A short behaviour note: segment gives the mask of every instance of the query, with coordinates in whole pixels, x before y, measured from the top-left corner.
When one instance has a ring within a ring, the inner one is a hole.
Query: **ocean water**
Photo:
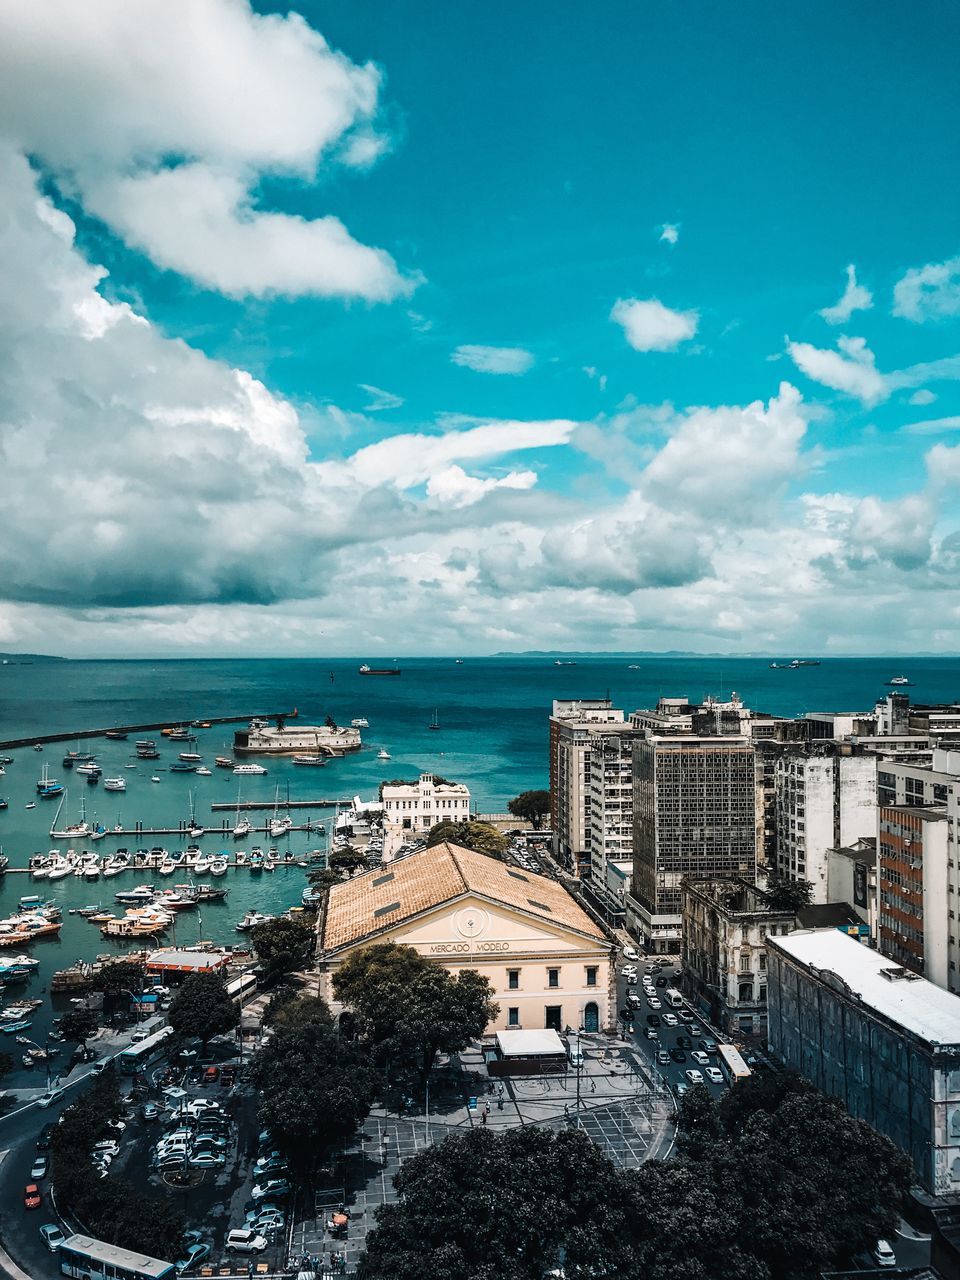
[[[660,695],[685,695],[694,700],[737,691],[749,707],[795,716],[809,710],[869,710],[894,675],[908,675],[913,702],[960,699],[960,658],[841,659],[795,670],[770,670],[768,658],[578,656],[575,665],[558,666],[547,656],[470,659],[402,659],[400,678],[360,676],[359,662],[390,664],[392,659],[318,660],[79,661],[0,665],[0,740],[132,723],[297,710],[302,724],[366,717],[363,751],[316,769],[299,768],[287,760],[265,760],[267,775],[242,779],[242,799],[272,801],[278,787],[283,798],[375,797],[379,781],[431,771],[468,784],[479,809],[500,811],[519,790],[547,785],[548,716],[553,698],[609,696],[626,711],[654,704]],[[211,802],[236,802],[239,780],[212,765],[214,756],[230,750],[234,725],[196,731],[211,777],[167,772],[181,746],[154,734],[162,759],[136,763],[133,742],[84,741],[79,747],[96,752],[105,774],[124,773],[128,790],[109,794],[60,766],[64,753],[76,742],[18,749],[0,780],[0,795],[11,803],[0,815],[0,846],[14,867],[54,845],[48,835],[59,802],[36,802],[35,784],[43,764],[69,788],[59,825],[78,819],[82,797],[87,816],[111,825],[175,826],[194,810],[204,826],[223,820],[210,811]],[[95,903],[122,911],[113,894],[151,877],[132,871],[106,881],[87,882],[70,877],[50,884],[12,873],[0,880],[0,917],[16,910],[20,895],[37,891],[62,903],[65,919],[59,940],[33,944],[41,968],[26,988],[9,989],[7,995],[43,993],[53,970],[104,951],[130,949],[130,944],[106,944],[95,927],[68,909]],[[299,902],[305,872],[294,864],[256,877],[238,867],[218,882],[229,889],[227,900],[178,917],[176,942],[240,942],[235,924],[249,908],[275,913]],[[141,844],[181,848],[178,837],[108,838],[92,846],[100,853]],[[292,833],[281,846],[298,855],[323,843],[316,833]],[[294,820],[329,821],[333,811],[293,811]],[[34,1032],[42,1039],[52,1015],[48,1004],[34,1019]],[[224,839],[213,833],[200,842],[209,854],[224,846]],[[271,843],[261,834],[240,847]],[[376,758],[381,746],[391,753],[389,762]],[[185,877],[174,875],[153,882],[169,884]],[[28,1083],[24,1070],[11,1083]],[[441,730],[429,730],[435,713]]]

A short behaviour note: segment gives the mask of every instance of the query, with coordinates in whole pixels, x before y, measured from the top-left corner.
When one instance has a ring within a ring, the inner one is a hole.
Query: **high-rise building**
[[[651,953],[679,952],[681,934],[681,882],[684,877],[741,876],[755,882],[757,850],[755,760],[748,713],[737,702],[692,707],[676,699],[652,712],[635,712],[630,723],[645,721],[644,736],[634,744],[634,875],[628,905],[628,926],[638,932]]]
[[[815,904],[828,901],[828,851],[876,834],[876,800],[877,754],[858,750],[853,744],[820,741],[803,746],[793,747],[780,754],[775,763],[777,870],[782,877],[810,881]]]
[[[613,707],[610,699],[576,700],[555,700],[549,724],[551,819],[555,859],[583,879],[590,877],[599,888],[605,884],[605,864],[608,857],[623,856],[622,826],[632,823],[632,794],[624,786],[620,775],[629,767],[631,734],[622,710]],[[601,745],[609,739],[612,746],[601,754]],[[597,807],[596,820],[593,813],[594,803]]]

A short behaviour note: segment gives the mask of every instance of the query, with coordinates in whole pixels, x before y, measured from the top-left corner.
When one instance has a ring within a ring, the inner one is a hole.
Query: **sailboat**
[[[236,839],[243,839],[251,832],[252,828],[251,824],[246,817],[241,817],[240,806],[240,789],[238,786],[237,806],[235,824],[233,831],[233,837]]]
[[[59,795],[63,795],[64,791],[63,785],[58,780],[49,778],[48,768],[48,764],[43,764],[41,776],[36,785],[37,792],[41,799],[51,798]]]
[[[268,825],[269,835],[275,838],[280,837],[287,834],[292,826],[292,821],[288,815],[279,816],[279,783],[276,788],[274,813]]]
[[[81,794],[80,811],[80,819],[78,823],[68,825],[62,829],[57,829],[57,821],[67,799],[67,794],[65,793],[58,807],[56,816],[49,832],[50,837],[54,839],[70,839],[87,836],[90,832],[90,828],[85,819],[85,812],[83,796]]]
[[[440,729],[437,710],[435,709],[432,721],[431,722],[428,727],[431,731],[432,730],[436,731]]]

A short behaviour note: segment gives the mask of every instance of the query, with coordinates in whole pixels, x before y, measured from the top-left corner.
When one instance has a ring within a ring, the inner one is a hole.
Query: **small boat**
[[[387,760],[391,759],[391,755],[385,748],[381,748],[377,754],[377,759]]]
[[[351,720],[351,726],[355,728],[365,728],[369,727],[369,721],[365,718],[361,717],[359,718],[355,718]]]
[[[91,830],[89,834],[91,841],[97,841],[102,839],[106,836],[107,832],[106,828],[101,823],[97,823]]]
[[[243,839],[252,832],[252,826],[247,818],[243,817],[238,819],[233,829],[233,837],[236,839]]]
[[[218,855],[211,857],[209,864],[209,873],[213,876],[221,876],[226,874],[229,865],[227,856]]]
[[[261,765],[254,763],[246,763],[233,766],[233,771],[234,775],[244,776],[245,775],[265,775],[267,772],[266,768]]]
[[[37,752],[42,752],[43,748],[42,744],[35,744],[33,749]]]
[[[31,810],[36,808],[36,802],[30,802],[25,805],[25,810]]]
[[[262,872],[264,864],[264,858],[261,848],[256,847],[251,850],[249,865],[251,872]]]
[[[128,732],[121,730],[107,730],[104,735],[105,738],[112,741],[123,741],[128,739]]]
[[[293,764],[301,766],[322,766],[326,764],[326,759],[323,755],[317,754],[297,754],[292,757]]]
[[[120,776],[105,778],[103,784],[105,790],[108,791],[122,792],[126,790],[126,781],[124,777]]]
[[[428,727],[431,731],[438,731],[440,728],[437,711],[435,709],[433,718],[431,722]]]
[[[9,801],[6,799],[0,799],[0,810],[8,809],[9,805]]]
[[[373,668],[366,664],[362,664],[358,670],[360,675],[371,676],[401,676],[401,668]]]
[[[204,766],[202,766],[197,768],[196,772],[198,776],[212,776],[212,771]]]
[[[909,686],[911,683],[907,677],[901,675],[892,678],[887,682],[888,686]]]
[[[152,783],[159,783],[161,780],[158,775],[154,775],[150,778]]]
[[[276,917],[271,915],[267,915],[256,911],[249,911],[235,927],[236,931],[242,932],[246,932],[254,928],[258,925],[273,921]]]
[[[215,758],[215,765],[217,768],[234,770],[235,765],[235,761],[231,758],[219,756]]]
[[[203,758],[202,755],[194,752],[182,752],[178,754],[178,759],[183,762],[197,764],[201,763]]]

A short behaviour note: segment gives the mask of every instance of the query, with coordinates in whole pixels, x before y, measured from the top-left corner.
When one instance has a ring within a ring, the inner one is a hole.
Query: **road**
[[[700,1016],[691,1022],[685,1023],[678,1018],[678,1026],[671,1027],[662,1023],[663,1016],[668,1013],[679,1014],[681,1010],[671,1010],[662,999],[666,986],[675,986],[679,976],[679,967],[664,967],[655,977],[665,979],[665,986],[657,989],[657,998],[661,1000],[662,1008],[654,1010],[643,990],[641,977],[649,967],[641,961],[637,963],[639,978],[636,986],[629,986],[620,972],[617,980],[618,1010],[628,1008],[627,993],[636,993],[642,1003],[634,1011],[634,1033],[629,1037],[654,1071],[658,1072],[667,1085],[676,1093],[678,1084],[688,1084],[685,1073],[691,1069],[705,1071],[690,1056],[690,1049],[682,1049],[684,1062],[657,1063],[657,1053],[661,1050],[669,1051],[678,1047],[678,1036],[685,1036],[691,1040],[693,1049],[699,1049],[699,1038],[720,1039],[719,1033],[708,1027]],[[655,1013],[661,1018],[661,1025],[656,1027],[657,1039],[646,1037],[647,1017]],[[709,1082],[704,1073],[704,1083],[713,1097],[719,1097],[728,1086]],[[717,1066],[719,1062],[715,1054],[710,1057],[711,1066]]]
[[[30,1168],[36,1153],[36,1135],[44,1124],[56,1121],[60,1110],[70,1102],[74,1093],[72,1089],[56,1107],[44,1109],[32,1104],[10,1114],[0,1121],[0,1190],[0,1238],[14,1260],[35,1280],[58,1275],[55,1257],[41,1242],[38,1229],[43,1223],[59,1221],[50,1201],[49,1178],[38,1182],[43,1194],[43,1203],[39,1209],[28,1211],[23,1208],[23,1188],[31,1181]]]

